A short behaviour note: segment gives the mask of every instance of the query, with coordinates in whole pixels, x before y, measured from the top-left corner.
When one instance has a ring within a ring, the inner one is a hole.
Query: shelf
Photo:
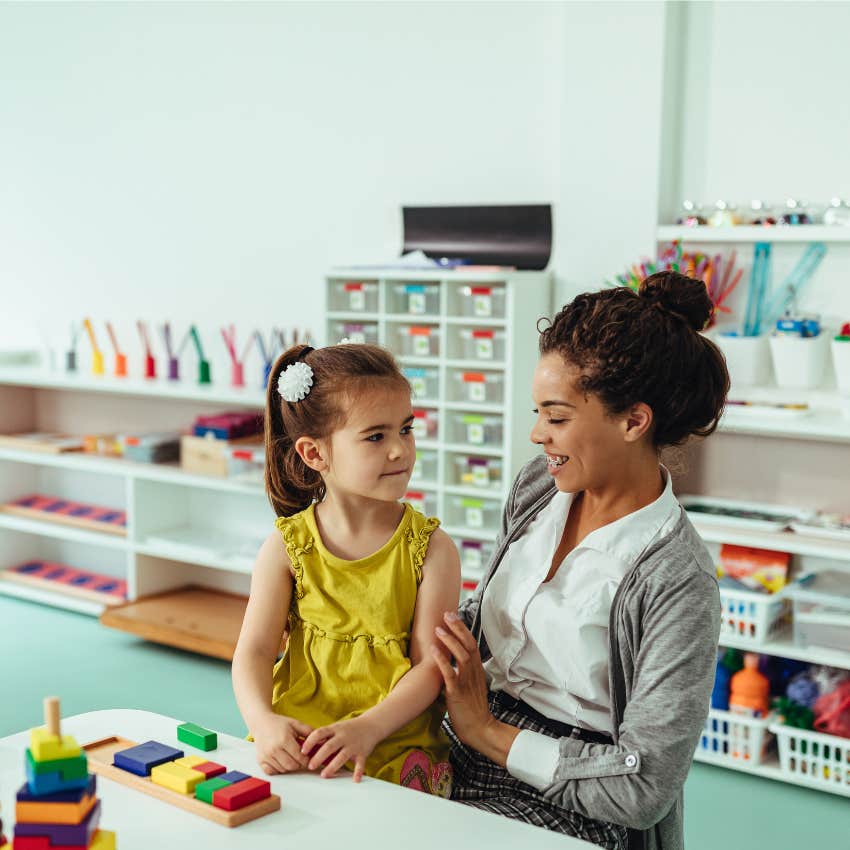
[[[76,452],[68,452],[55,454],[0,447],[0,459],[42,466],[47,466],[98,474],[123,476],[135,479],[155,481],[171,484],[240,493],[263,495],[262,484],[252,484],[226,478],[220,478],[187,472],[177,465],[169,464],[147,464]]]
[[[488,488],[471,486],[453,485],[446,485],[444,489],[446,493],[465,496],[475,498],[505,499],[507,495],[506,491],[502,487],[494,488]]]
[[[439,356],[431,356],[423,357],[408,355],[403,355],[393,354],[397,361],[403,366],[420,366],[437,368],[440,364],[440,360]]]
[[[657,231],[657,241],[675,241],[701,243],[744,243],[767,242],[806,243],[811,242],[850,243],[850,227],[817,225],[760,227],[756,226],[721,227],[691,227],[671,225],[659,227]]]
[[[329,280],[354,281],[358,282],[375,281],[443,282],[456,283],[476,282],[503,283],[512,278],[522,278],[525,273],[532,276],[539,273],[518,272],[514,269],[508,268],[497,271],[464,271],[463,266],[453,270],[440,268],[426,269],[389,268],[384,266],[368,267],[345,267],[333,268],[324,276]]]
[[[470,316],[452,316],[445,319],[446,325],[460,325],[480,327],[489,327],[502,328],[506,327],[507,322],[505,318],[494,318]]]
[[[438,314],[423,314],[401,313],[384,313],[380,315],[382,319],[388,322],[399,323],[403,322],[417,326],[428,326],[435,327],[439,325],[442,317]]]
[[[139,554],[215,569],[246,574],[251,574],[254,562],[248,558],[222,556],[218,557],[213,553],[208,555],[200,552],[193,553],[178,545],[170,546],[165,541],[157,543],[142,543],[134,546],[134,551]]]
[[[798,660],[850,670],[850,651],[846,652],[832,649],[813,647],[799,647],[794,643],[790,631],[786,631],[772,640],[757,644],[747,640],[742,640],[721,634],[719,641],[721,646],[755,652],[762,654]]]
[[[447,366],[453,368],[459,368],[471,371],[493,370],[497,371],[501,371],[505,370],[505,361],[492,360],[462,359],[451,358],[444,360]]]
[[[2,579],[0,583],[0,594],[7,596],[48,605],[54,607],[88,615],[99,617],[107,606],[103,604],[57,592],[47,590]]]
[[[100,532],[85,530],[62,524],[32,519],[10,514],[0,513],[0,527],[39,536],[126,551],[130,547],[126,537]]]
[[[493,403],[455,402],[445,402],[442,407],[448,410],[455,410],[472,413],[489,413],[504,414],[505,410],[504,405]]]
[[[748,546],[795,554],[837,559],[850,562],[850,538],[846,541],[817,537],[791,531],[770,532],[749,530],[738,526],[702,523],[698,518],[688,515],[704,542],[725,543]]]
[[[451,443],[447,443],[442,446],[446,451],[486,456],[501,457],[505,454],[504,449],[500,447],[487,446],[475,444]]]
[[[265,404],[265,392],[260,389],[240,389],[217,385],[202,386],[188,382],[169,383],[165,380],[146,381],[134,379],[119,379],[107,376],[70,375],[31,368],[0,369],[0,385],[11,385],[44,389],[67,390],[81,392],[97,392],[120,395],[148,397],[198,402],[239,407],[263,408]]]
[[[723,433],[736,434],[749,434],[767,437],[780,437],[831,442],[850,442],[850,421],[842,416],[839,411],[826,409],[813,410],[811,414],[786,419],[776,416],[760,416],[749,414],[742,416],[736,416],[727,409],[720,421],[718,430]]]
[[[247,602],[247,597],[188,585],[181,589],[143,598],[129,603],[104,610],[99,621],[107,626],[134,634],[146,640],[230,661],[233,657]]]
[[[463,538],[488,542],[494,541],[498,535],[498,531],[487,529],[473,528],[469,528],[461,526],[451,526],[445,525],[442,529],[452,537]]]

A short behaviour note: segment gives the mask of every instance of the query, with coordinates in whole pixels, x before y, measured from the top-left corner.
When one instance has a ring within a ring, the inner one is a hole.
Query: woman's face
[[[593,393],[586,396],[576,386],[579,370],[566,362],[560,354],[551,352],[541,357],[535,370],[532,392],[537,420],[531,432],[531,441],[542,446],[549,461],[548,468],[559,490],[565,492],[599,489],[607,484],[627,462],[628,415],[609,416],[599,399]]]

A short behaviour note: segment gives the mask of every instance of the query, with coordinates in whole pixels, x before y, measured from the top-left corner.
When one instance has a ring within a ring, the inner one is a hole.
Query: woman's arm
[[[312,730],[305,724],[276,714],[272,708],[273,670],[286,624],[293,586],[290,560],[279,532],[274,531],[261,546],[253,569],[250,594],[232,663],[232,681],[237,703],[250,733],[257,743],[258,761],[268,773],[283,772],[305,766],[307,762],[295,737],[308,735]]]
[[[443,686],[442,676],[429,650],[435,627],[441,622],[443,611],[457,608],[460,585],[460,564],[457,549],[447,534],[436,528],[430,538],[428,550],[422,569],[422,578],[418,591],[409,646],[410,668],[384,700],[355,719],[334,724],[315,731],[304,743],[305,752],[311,753],[310,768],[314,769],[327,761],[321,776],[331,776],[352,758],[355,762],[355,780],[359,782],[367,756],[376,745],[426,710],[437,698]]]

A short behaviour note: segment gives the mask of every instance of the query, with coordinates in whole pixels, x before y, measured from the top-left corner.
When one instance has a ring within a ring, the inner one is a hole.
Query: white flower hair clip
[[[313,382],[314,372],[306,362],[298,361],[287,366],[278,378],[278,392],[286,402],[297,402],[302,400],[310,393]]]

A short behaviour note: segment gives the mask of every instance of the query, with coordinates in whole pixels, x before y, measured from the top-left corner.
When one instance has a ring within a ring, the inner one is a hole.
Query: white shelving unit
[[[328,312],[326,329],[328,343],[344,337],[360,341],[375,341],[395,352],[416,393],[414,408],[437,421],[435,433],[417,436],[418,466],[431,472],[411,480],[410,491],[426,494],[426,511],[440,517],[462,553],[465,592],[471,592],[487,562],[510,483],[522,464],[536,452],[528,437],[532,421],[529,385],[537,358],[537,320],[551,311],[551,275],[533,272],[467,272],[334,269],[326,275]],[[467,473],[459,477],[455,469],[458,458],[473,458]],[[501,461],[501,480],[493,484],[494,468]],[[490,385],[477,380],[478,376],[493,379]]]
[[[274,516],[259,483],[191,474],[172,464],[146,464],[79,453],[44,453],[20,448],[0,447],[0,503],[35,492],[127,511],[126,537],[0,512],[0,570],[31,560],[53,561],[126,580],[128,601],[196,585],[224,593],[247,596],[253,558],[260,543],[272,527]],[[0,433],[63,431],[79,434],[147,430],[186,429],[198,413],[235,409],[261,409],[265,400],[262,391],[155,381],[147,382],[54,373],[35,369],[0,370]],[[0,593],[99,617],[105,606],[45,588],[0,579]],[[215,623],[225,644],[234,639],[242,617],[229,596],[228,620]],[[221,518],[226,516],[230,539],[222,537]],[[156,638],[168,643],[167,629],[158,630]],[[186,610],[186,621],[190,623],[194,612]],[[175,645],[190,646],[175,639]]]
[[[678,484],[684,493],[841,511],[850,510],[847,487],[850,464],[850,421],[843,416],[838,395],[828,380],[825,387],[809,391],[783,390],[775,386],[733,388],[730,397],[755,402],[808,402],[811,411],[806,415],[794,416],[729,407],[714,437],[689,447],[687,472]],[[656,231],[659,244],[675,240],[713,252],[736,247],[746,268],[745,249],[757,242],[784,243],[776,250],[785,252],[776,261],[785,269],[795,262],[806,242],[826,242],[834,255],[823,279],[833,280],[837,269],[846,274],[850,228],[811,225],[794,227],[697,227],[663,226]],[[703,522],[693,519],[698,531],[714,554],[723,542],[791,553],[794,572],[822,567],[850,571],[850,540],[831,539],[789,531],[759,532],[737,526]],[[758,644],[724,635],[720,640],[723,646],[842,668],[850,670],[850,644],[845,651],[814,647],[802,647],[795,644],[790,628]],[[811,782],[782,770],[775,753],[759,765],[697,749],[695,760],[785,782],[847,795],[846,788]],[[829,293],[808,292],[801,308],[821,312],[835,301]],[[747,268],[740,290],[746,290]],[[735,293],[742,305],[744,293]]]

